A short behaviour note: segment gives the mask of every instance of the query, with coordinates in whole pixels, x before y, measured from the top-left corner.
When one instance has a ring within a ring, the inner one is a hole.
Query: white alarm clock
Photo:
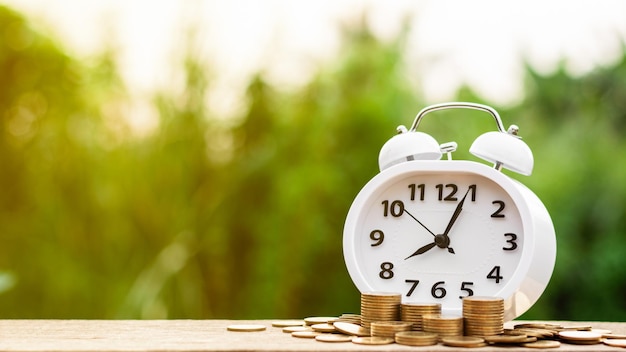
[[[532,174],[533,157],[529,148],[517,134],[517,126],[504,130],[500,117],[493,108],[475,103],[454,102],[430,106],[419,112],[409,130],[402,126],[398,127],[398,133],[382,147],[379,157],[380,172],[363,187],[351,205],[345,223],[343,238],[344,257],[350,277],[361,292],[401,292],[403,302],[440,302],[444,314],[462,314],[462,297],[474,295],[500,297],[505,299],[505,322],[514,319],[529,309],[538,299],[546,287],[552,274],[556,257],[555,231],[549,213],[538,197],[524,185],[501,172],[502,167],[526,175]],[[471,146],[470,152],[494,165],[464,160],[451,160],[457,143],[452,142],[439,145],[432,136],[416,130],[422,118],[428,113],[443,109],[474,109],[490,113],[495,120],[499,130],[480,135]],[[440,160],[444,152],[448,157]]]

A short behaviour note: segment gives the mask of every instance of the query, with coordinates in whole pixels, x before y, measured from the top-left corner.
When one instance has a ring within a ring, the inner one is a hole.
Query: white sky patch
[[[340,48],[340,23],[358,21],[366,11],[370,27],[384,41],[395,37],[406,17],[412,16],[407,51],[409,74],[429,102],[439,102],[451,99],[461,83],[469,83],[484,99],[500,104],[511,104],[521,100],[524,59],[540,72],[549,73],[563,61],[571,75],[581,75],[597,67],[613,64],[621,55],[626,34],[626,2],[614,0],[579,1],[573,0],[544,1],[540,0],[514,1],[480,0],[475,1],[429,0],[368,1],[346,0],[295,1],[283,0],[182,1],[114,0],[4,0],[6,4],[26,13],[35,20],[49,24],[74,53],[86,56],[98,52],[105,43],[114,43],[120,51],[120,68],[132,92],[143,98],[154,91],[174,86],[180,63],[175,61],[189,26],[198,25],[198,49],[216,73],[215,89],[231,90],[218,94],[225,100],[213,99],[217,110],[236,110],[235,91],[242,90],[250,75],[262,70],[272,81],[287,87],[305,83],[322,63],[333,58]]]

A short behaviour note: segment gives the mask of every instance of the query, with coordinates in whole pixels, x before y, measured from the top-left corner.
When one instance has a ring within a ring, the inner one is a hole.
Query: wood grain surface
[[[367,346],[350,343],[325,343],[309,339],[295,338],[283,332],[281,328],[272,327],[272,322],[277,320],[236,321],[232,320],[0,320],[0,350],[5,351],[189,351],[369,351],[481,351],[504,350],[508,352],[521,351],[537,351],[532,349],[519,347],[510,347],[454,348],[441,345],[422,347],[414,347],[395,344],[378,346]],[[626,323],[596,322],[559,322],[563,325],[576,325],[587,324],[599,329],[609,329],[615,333],[626,334]],[[560,348],[551,351],[618,351],[621,349],[600,344],[594,345],[572,345],[563,343]],[[232,324],[262,324],[267,327],[265,331],[251,332],[235,332],[227,330],[227,326]],[[504,325],[507,327],[520,322],[511,322]]]

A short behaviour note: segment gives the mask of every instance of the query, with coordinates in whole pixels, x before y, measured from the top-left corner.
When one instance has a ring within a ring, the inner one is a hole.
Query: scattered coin
[[[540,338],[550,338],[554,337],[557,333],[553,331],[544,329],[534,328],[518,328],[516,330],[525,334],[529,336]]]
[[[303,326],[304,324],[304,320],[281,320],[279,321],[275,321],[270,324],[274,327],[279,327],[298,326]]]
[[[243,332],[247,332],[262,331],[266,330],[266,326],[258,324],[234,324],[227,326],[227,330],[230,331]]]
[[[315,338],[316,341],[327,342],[331,342],[335,343],[340,342],[351,342],[352,340],[352,336],[341,334],[328,334],[324,333],[324,334],[317,335]]]
[[[523,347],[532,348],[543,349],[552,348],[556,348],[560,347],[561,343],[559,341],[553,340],[538,340],[538,341],[526,343],[522,344]]]
[[[309,327],[303,326],[289,326],[285,327],[281,330],[285,333],[292,333],[298,331],[309,331],[313,330]]]
[[[362,326],[356,324],[344,322],[334,322],[333,325],[336,330],[347,335],[358,336],[363,337],[370,336],[370,330],[362,327]]]
[[[626,347],[626,339],[606,339],[605,341],[604,339],[604,344],[615,347]]]
[[[588,325],[570,325],[572,326],[563,327],[559,330],[571,330],[582,331],[591,330],[592,328],[592,326]]]
[[[539,323],[519,323],[521,324],[517,324],[514,326],[516,329],[520,328],[541,329],[556,330],[560,330],[565,329],[560,325],[553,324]]]
[[[315,331],[326,333],[331,333],[336,331],[336,329],[334,325],[333,324],[325,323],[319,323],[321,324],[316,324],[309,326]]]
[[[308,325],[312,325],[324,323],[328,323],[333,321],[337,319],[337,317],[308,317],[304,319],[305,324]]]
[[[563,341],[574,344],[596,344],[601,342],[603,334],[601,334],[590,331],[568,330],[559,332],[559,336]]]
[[[317,336],[323,334],[320,332],[310,330],[308,331],[299,331],[293,332],[290,334],[294,337],[301,338],[314,338]]]
[[[390,344],[395,342],[394,338],[386,337],[367,336],[359,337],[361,336],[357,336],[352,338],[352,342],[356,344],[371,345],[381,345]]]
[[[484,339],[486,342],[494,344],[515,344],[519,343],[528,342],[525,340],[529,337],[528,336],[524,334],[520,335],[499,335],[485,336]]]
[[[558,324],[535,322],[515,324],[513,329],[504,327],[504,299],[497,297],[479,297],[471,296],[463,299],[463,316],[449,315],[441,315],[441,305],[436,303],[401,303],[402,294],[397,293],[366,292],[361,294],[361,314],[346,313],[336,317],[309,317],[302,320],[280,320],[272,322],[272,327],[282,327],[284,332],[300,338],[313,338],[322,342],[351,342],[363,345],[381,345],[395,343],[410,346],[426,346],[435,345],[440,342],[447,346],[471,348],[491,345],[500,346],[519,346],[529,348],[546,349],[559,347],[561,342],[580,345],[604,343],[609,346],[626,347],[626,334],[614,334],[608,329],[595,329],[588,325],[579,325],[563,326]],[[260,324],[233,324],[226,328],[231,331],[264,331],[266,327]]]

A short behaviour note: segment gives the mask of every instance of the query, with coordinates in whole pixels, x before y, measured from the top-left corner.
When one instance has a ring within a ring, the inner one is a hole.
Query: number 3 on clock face
[[[344,255],[349,272],[360,291],[402,292],[404,302],[441,302],[443,312],[461,314],[462,297],[475,295],[513,298],[521,292],[532,266],[530,262],[536,261],[534,225],[525,192],[530,192],[524,186],[496,171],[481,164],[465,161],[405,163],[383,171],[369,182],[358,195],[349,211],[344,230]],[[522,293],[532,300],[540,295],[543,287],[538,292]],[[410,164],[420,164],[419,168]]]

